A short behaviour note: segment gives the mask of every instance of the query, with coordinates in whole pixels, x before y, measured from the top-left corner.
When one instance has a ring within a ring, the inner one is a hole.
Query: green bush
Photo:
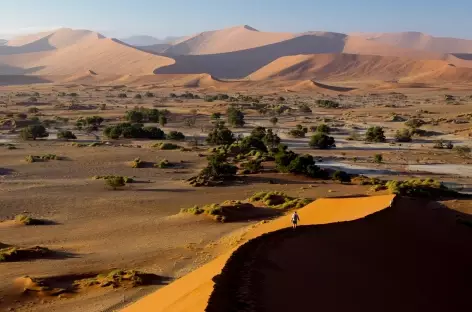
[[[124,187],[125,185],[125,181],[123,177],[121,176],[112,176],[106,179],[105,180],[105,184],[114,190],[116,190],[121,187]]]
[[[331,130],[329,126],[325,124],[320,124],[318,127],[317,125],[316,132],[328,134],[332,131]]]
[[[181,141],[185,140],[185,136],[182,132],[174,131],[170,131],[166,136],[167,139],[172,140]]]
[[[182,147],[178,145],[171,143],[166,142],[162,142],[160,143],[159,143],[152,145],[152,147],[157,148],[159,148],[161,150],[172,150],[181,149]]]
[[[405,122],[405,125],[410,128],[419,128],[425,124],[425,122],[423,120],[415,118],[412,118]]]
[[[288,133],[289,136],[295,138],[304,138],[306,133],[301,129],[291,129]]]
[[[70,140],[71,139],[77,139],[77,137],[70,131],[66,130],[62,130],[57,133],[57,138],[60,139]]]
[[[377,163],[382,163],[383,159],[383,158],[382,154],[375,154],[374,157],[374,162]]]
[[[346,183],[351,182],[351,177],[349,174],[344,171],[336,170],[333,175],[333,179],[342,183]]]
[[[314,148],[323,149],[327,149],[335,147],[335,141],[333,137],[329,136],[325,133],[317,132],[317,133],[313,135],[310,139],[309,144],[310,147]]]
[[[156,167],[163,169],[168,168],[174,167],[175,166],[166,159],[161,160],[159,163],[158,163]]]
[[[383,128],[378,126],[368,128],[366,134],[366,141],[369,142],[385,142],[386,140]]]
[[[252,174],[259,173],[263,168],[262,163],[261,165],[261,160],[249,160],[249,161],[242,163],[241,166],[244,169],[246,174]]]
[[[146,162],[144,162],[138,157],[136,158],[132,161],[131,166],[133,168],[140,168],[144,167],[145,163]]]
[[[458,193],[455,191],[449,189],[440,182],[436,180],[430,179],[411,179],[404,181],[396,181],[394,180],[386,182],[386,186],[391,193],[400,195],[417,197],[434,198],[445,196],[456,196]]]
[[[397,130],[395,136],[395,141],[398,142],[411,142],[412,140],[412,134],[410,130],[408,129],[400,129],[402,130]]]
[[[274,127],[278,122],[278,118],[274,116],[275,117],[271,117],[269,120],[270,122]]]

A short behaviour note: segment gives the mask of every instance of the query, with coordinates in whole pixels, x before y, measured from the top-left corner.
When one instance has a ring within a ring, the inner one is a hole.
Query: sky
[[[133,35],[149,35],[161,38],[169,36],[180,36],[245,24],[262,31],[300,32],[320,30],[346,33],[355,32],[382,32],[419,31],[438,36],[443,36],[472,39],[472,0],[399,0],[393,1],[371,0],[218,0],[0,0],[0,38],[8,39],[14,36],[50,30],[62,27],[85,29],[97,31],[107,36],[121,38]]]

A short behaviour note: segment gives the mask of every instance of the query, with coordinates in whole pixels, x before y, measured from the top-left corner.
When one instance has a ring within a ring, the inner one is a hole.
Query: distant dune
[[[82,79],[91,83],[96,82],[115,81],[117,77],[146,75],[189,75],[190,81],[183,86],[220,85],[217,79],[228,79],[250,81],[265,81],[269,79],[288,80],[299,80],[298,84],[287,84],[295,90],[318,90],[319,86],[313,84],[310,80],[360,79],[369,80],[401,80],[405,83],[428,82],[470,82],[471,76],[468,68],[472,68],[472,40],[448,38],[438,38],[419,33],[373,34],[345,34],[330,32],[280,33],[259,31],[246,25],[204,32],[192,36],[161,40],[148,36],[132,36],[122,41],[105,37],[93,31],[63,28],[53,31],[19,37],[0,45],[0,75],[37,75],[53,81],[77,81]],[[89,76],[88,72],[95,72],[97,76]],[[141,45],[155,42],[150,45]]]
[[[225,53],[254,48],[279,42],[293,38],[295,35],[291,33],[282,33],[260,32],[249,26],[245,25],[220,30],[203,32],[186,39],[168,49],[166,53],[170,55],[191,55],[214,54]]]
[[[368,40],[403,48],[440,53],[472,53],[472,40],[442,37],[436,37],[419,32],[402,32],[398,33],[356,33],[352,35],[368,38]]]
[[[9,65],[23,69],[24,74],[47,75],[76,75],[89,70],[101,75],[130,74],[152,74],[156,68],[173,64],[175,60],[162,56],[158,56],[138,50],[113,39],[100,37],[95,34],[81,37],[82,39],[75,44],[65,45],[70,41],[66,40],[60,41],[62,33],[58,35],[55,33],[46,37],[49,39],[54,39],[51,43],[62,47],[48,52],[24,53],[20,57],[14,56],[0,57],[0,64]]]
[[[472,81],[472,69],[466,68],[458,68],[449,64],[448,62],[439,60],[420,60],[396,57],[348,54],[317,54],[315,55],[302,55],[282,57],[251,74],[251,80],[286,79],[286,80],[339,79],[343,80],[354,79],[398,80],[419,81]]]

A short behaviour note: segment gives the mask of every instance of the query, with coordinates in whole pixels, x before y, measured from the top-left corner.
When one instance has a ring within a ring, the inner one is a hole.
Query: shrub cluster
[[[149,122],[158,123],[159,121],[160,116],[166,116],[170,113],[166,110],[162,110],[160,111],[157,109],[149,109],[141,107],[126,112],[125,119],[130,122],[136,123]]]
[[[286,146],[280,144],[274,156],[275,158],[276,167],[279,172],[302,174],[314,178],[326,178],[330,175],[328,172],[315,165],[315,162],[312,155],[301,155],[297,154],[292,151],[288,150]]]
[[[386,182],[385,186],[387,187],[390,192],[394,194],[418,197],[435,198],[443,196],[456,196],[458,193],[455,191],[450,189],[445,186],[440,182],[436,180],[430,179],[411,179],[404,181],[399,181],[393,180]]]
[[[368,142],[385,142],[386,140],[383,128],[378,126],[376,126],[368,128],[365,136],[365,140]]]
[[[103,134],[107,137],[111,139],[128,138],[143,138],[157,140],[161,140],[166,138],[165,133],[159,128],[151,126],[143,127],[143,124],[120,123],[116,125],[105,127]]]
[[[25,157],[26,162],[30,163],[47,161],[50,160],[62,160],[63,158],[54,154],[46,154],[41,156],[29,155]]]

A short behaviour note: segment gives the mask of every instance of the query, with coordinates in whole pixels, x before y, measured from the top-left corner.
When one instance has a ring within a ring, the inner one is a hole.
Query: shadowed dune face
[[[219,78],[243,78],[247,76],[258,69],[283,56],[289,55],[323,53],[338,53],[342,51],[345,43],[342,37],[328,37],[313,35],[304,35],[299,37],[281,42],[260,47],[235,52],[207,55],[188,55],[172,56],[177,62],[170,66],[159,68],[154,72],[157,74],[189,74],[208,73]]]
[[[230,257],[234,255],[233,249],[209,263],[178,280],[124,309],[123,312],[135,312],[184,311],[188,312],[192,311],[199,312],[204,311],[219,275]],[[358,219],[383,209],[388,206],[393,197],[391,194],[383,196],[330,199],[319,199],[303,208],[298,210],[302,224],[324,224]],[[271,232],[290,227],[290,216],[288,215],[267,223],[261,224],[248,232],[244,238],[252,239]],[[228,310],[222,309],[217,311],[234,311],[233,307]],[[297,311],[290,308],[288,311]],[[245,248],[249,243],[240,248]]]
[[[230,259],[217,282],[206,311],[348,311],[466,311],[469,305],[472,252],[472,228],[464,222],[458,222],[457,212],[444,208],[433,202],[400,198],[393,207],[352,222],[302,227],[295,231],[288,229],[265,235],[248,243],[234,254],[234,259]],[[471,216],[461,215],[459,220],[472,220]]]

